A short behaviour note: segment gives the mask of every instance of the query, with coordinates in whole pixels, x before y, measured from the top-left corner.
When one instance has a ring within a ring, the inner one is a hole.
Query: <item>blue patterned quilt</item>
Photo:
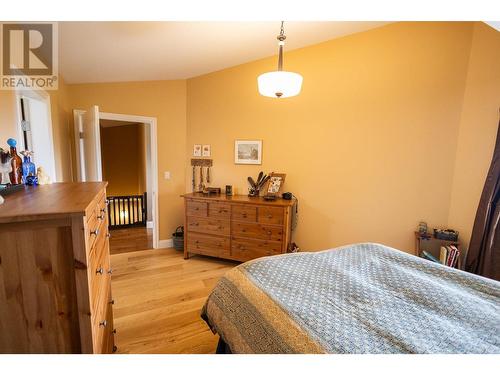
[[[379,244],[367,243],[347,246],[321,252],[290,254],[261,258],[238,266],[221,279],[207,301],[202,315],[211,327],[221,335],[233,352],[240,353],[500,353],[500,283],[495,281],[437,264]]]

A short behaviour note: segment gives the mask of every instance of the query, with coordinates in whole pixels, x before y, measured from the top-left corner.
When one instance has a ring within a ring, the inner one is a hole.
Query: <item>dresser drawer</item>
[[[229,219],[231,215],[231,207],[229,204],[219,203],[209,203],[208,210],[208,216],[210,217],[224,219]]]
[[[103,210],[106,210],[107,203],[106,202],[106,196],[105,191],[102,191],[95,200],[93,204],[87,209],[86,214],[87,222],[89,222],[92,218],[96,218],[100,215]]]
[[[106,208],[106,204],[104,198],[100,204],[96,205],[95,209],[90,213],[90,217],[87,221],[87,226],[86,233],[89,249],[93,249],[99,237],[107,234],[108,225],[107,221]]]
[[[112,305],[108,302],[101,306],[92,322],[92,326],[94,347],[94,353],[112,353],[114,344],[113,329],[113,322]],[[106,300],[111,300],[111,293],[109,288],[106,293]]]
[[[230,233],[230,222],[227,220],[214,219],[208,218],[192,217],[188,217],[187,220],[188,231],[191,232],[191,231],[201,233],[220,235],[224,235],[228,236]]]
[[[228,237],[220,237],[205,235],[190,233],[187,238],[187,245],[188,251],[199,254],[206,255],[222,257],[223,256],[229,256],[230,252],[230,242]]]
[[[113,315],[112,308],[109,304],[106,316],[106,321],[107,323],[105,328],[104,326],[104,331],[101,349],[101,354],[109,354],[115,351],[114,339],[115,333],[113,321]]]
[[[284,210],[280,207],[275,207],[263,206],[258,208],[257,215],[259,223],[270,224],[283,225],[284,221]]]
[[[206,202],[202,202],[189,200],[186,203],[187,208],[186,206],[187,215],[190,216],[197,216],[206,217],[207,215],[208,209],[208,205]]]
[[[232,208],[232,219],[234,220],[245,221],[256,222],[257,214],[257,207],[252,205],[233,205]]]
[[[93,250],[89,256],[89,268],[88,268],[90,283],[90,293],[92,312],[95,314],[103,304],[107,303],[107,299],[106,295],[110,286],[110,281],[111,273],[109,251],[109,242],[106,236],[104,235],[99,237]]]
[[[86,229],[86,233],[88,248],[91,249],[94,245],[97,239],[101,233],[100,226],[101,226],[101,222],[97,219],[95,215],[91,214],[90,218],[87,222]]]
[[[278,242],[270,241],[263,241],[244,239],[236,239],[236,238],[232,240],[231,247],[231,255],[232,257],[242,261],[246,261],[260,257],[274,255],[282,253],[282,243]]]
[[[283,228],[281,227],[258,224],[244,223],[240,223],[234,222],[232,226],[232,231],[231,233],[233,237],[241,237],[259,239],[274,241],[282,241],[283,233]]]

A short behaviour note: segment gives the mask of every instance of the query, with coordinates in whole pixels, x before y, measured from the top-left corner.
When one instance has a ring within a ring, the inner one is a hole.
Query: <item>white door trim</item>
[[[158,189],[158,167],[157,144],[157,121],[156,117],[139,116],[134,115],[100,112],[100,119],[122,121],[142,123],[149,125],[150,131],[151,158],[152,192],[153,195],[152,200],[153,206],[152,210],[153,224],[153,248],[159,248],[159,212]]]
[[[87,111],[83,110],[73,109],[74,121],[74,134],[75,154],[77,170],[77,176],[76,181],[82,181],[82,174],[83,176],[82,170],[81,161],[84,160],[81,148],[80,146],[81,142],[80,138],[81,126],[81,116]]]
[[[16,89],[16,105],[17,109],[16,113],[17,117],[17,124],[21,124],[22,118],[20,103],[20,99],[23,97],[29,98],[43,102],[47,108],[47,116],[50,147],[54,156],[54,178],[53,182],[58,182],[58,175],[57,164],[55,158],[55,149],[53,133],[52,110],[50,96],[46,91],[40,90],[35,90],[27,88],[21,89]],[[20,142],[23,137],[22,131],[20,126],[17,126],[18,142]]]
[[[100,119],[142,123],[149,125],[150,132],[151,158],[152,192],[152,206],[153,229],[153,248],[159,248],[159,212],[158,189],[158,167],[157,144],[157,119],[154,117],[141,116],[103,112],[99,112],[99,117]],[[75,109],[74,111],[75,143],[75,150],[77,161],[77,170],[78,176],[81,176],[81,167],[80,163],[81,157],[79,128],[80,130],[80,117],[87,111]]]

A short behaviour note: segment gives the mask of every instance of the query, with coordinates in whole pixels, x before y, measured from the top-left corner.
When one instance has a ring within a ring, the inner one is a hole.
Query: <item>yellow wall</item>
[[[51,112],[53,135],[54,148],[57,177],[58,181],[72,181],[73,177],[72,168],[74,156],[74,144],[72,136],[73,133],[71,129],[72,125],[72,110],[70,107],[68,95],[68,88],[63,79],[59,76],[58,90],[49,91],[51,104]]]
[[[454,176],[448,225],[459,230],[462,241],[468,243],[470,237],[477,208],[487,173],[491,162],[498,126],[500,106],[500,33],[483,23],[475,23],[472,45],[460,124]]]
[[[16,124],[17,120],[16,109],[16,97],[14,91],[10,91],[0,90],[0,147],[7,151],[8,147],[6,142],[8,138],[17,138]]]
[[[159,225],[160,239],[170,239],[172,233],[178,225],[182,224],[183,218],[183,203],[179,196],[185,191],[184,159],[186,144],[186,81],[181,79],[176,81],[157,81],[87,84],[67,85],[72,109],[86,109],[93,105],[99,105],[100,111],[105,112],[157,117],[158,150]],[[163,171],[171,171],[171,180],[162,179]]]
[[[299,223],[294,239],[303,250],[317,250],[360,241],[380,242],[408,251],[413,251],[413,233],[420,219],[426,220],[431,226],[447,226],[455,154],[473,23],[415,23],[394,24],[309,47],[285,53],[285,69],[300,72],[304,78],[303,90],[299,96],[282,100],[262,97],[257,92],[256,78],[260,73],[276,69],[276,58],[265,59],[188,80],[186,169],[194,143],[211,144],[214,162],[213,173],[214,186],[234,185],[240,193],[246,193],[246,176],[256,176],[260,170],[287,173],[284,191],[292,191],[299,199]],[[234,165],[233,152],[235,139],[263,139],[263,164],[259,166]],[[186,188],[190,189],[190,173],[186,174]]]
[[[145,190],[141,191],[142,187],[142,181],[145,180],[145,170],[142,157],[143,147],[140,143],[145,141],[141,139],[142,133],[141,124],[131,124],[111,127],[101,127],[101,146],[102,168],[103,180],[108,181],[107,193],[109,196],[132,195],[143,194]]]

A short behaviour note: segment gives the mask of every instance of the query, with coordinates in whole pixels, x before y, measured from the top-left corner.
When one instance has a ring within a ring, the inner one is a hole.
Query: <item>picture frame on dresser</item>
[[[269,174],[269,179],[266,185],[265,190],[265,196],[270,197],[279,197],[281,192],[283,189],[284,181],[285,183],[286,174],[282,173],[277,173],[273,172]]]

